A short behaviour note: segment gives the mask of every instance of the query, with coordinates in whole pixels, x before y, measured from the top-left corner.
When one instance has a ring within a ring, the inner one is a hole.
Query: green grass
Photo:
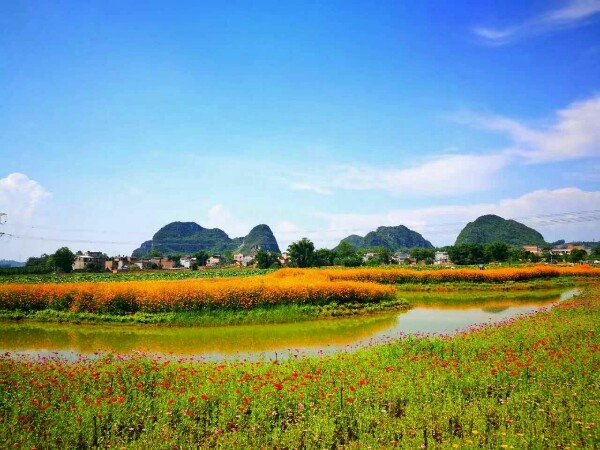
[[[82,312],[60,311],[49,309],[38,311],[20,311],[0,310],[0,321],[25,321],[88,324],[98,323],[179,326],[218,326],[248,324],[286,323],[334,317],[344,317],[398,309],[406,309],[409,303],[403,298],[399,297],[393,300],[378,303],[366,304],[346,304],[304,305],[291,304],[285,305],[263,306],[247,310],[208,309],[194,312],[140,313],[118,315],[112,314],[101,314]]]
[[[500,283],[492,283],[465,281],[457,281],[438,283],[403,283],[395,285],[400,291],[415,292],[443,292],[466,291],[476,291],[487,292],[491,291],[500,292],[510,292],[532,290],[541,290],[568,287],[572,287],[576,285],[588,284],[590,280],[584,277],[561,276],[554,278],[535,279],[526,281],[507,281]]]
[[[186,270],[181,270],[171,271],[167,270],[155,271],[141,271],[121,272],[114,274],[112,272],[92,273],[83,273],[83,272],[64,274],[37,274],[15,275],[0,275],[0,283],[56,283],[79,282],[113,281],[118,282],[133,281],[156,280],[175,280],[197,278],[250,277],[248,276],[264,275],[274,271],[274,269],[236,268],[204,268],[196,271]]]

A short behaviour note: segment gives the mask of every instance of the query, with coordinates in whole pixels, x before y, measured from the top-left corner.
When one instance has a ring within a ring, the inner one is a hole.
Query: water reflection
[[[519,315],[533,312],[574,295],[577,289],[564,292],[556,291],[517,294],[506,298],[498,298],[498,294],[478,299],[476,303],[465,300],[473,294],[410,294],[409,300],[415,307],[403,313],[398,312],[364,317],[313,321],[298,323],[195,328],[131,326],[78,325],[4,322],[0,324],[0,352],[20,353],[35,356],[48,356],[56,354],[72,359],[80,355],[92,355],[96,352],[110,351],[120,353],[144,352],[153,354],[193,356],[202,359],[218,360],[229,359],[249,359],[285,357],[291,354],[317,354],[344,351],[380,342],[409,333],[451,333],[477,324],[498,322]]]

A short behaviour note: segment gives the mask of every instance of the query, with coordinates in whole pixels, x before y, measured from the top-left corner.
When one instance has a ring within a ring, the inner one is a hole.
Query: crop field
[[[87,273],[81,272],[66,274],[38,274],[0,275],[0,284],[5,283],[61,283],[84,282],[97,282],[101,281],[112,282],[141,281],[175,280],[217,278],[246,277],[269,274],[273,269],[241,268],[208,268],[195,271],[187,270],[173,270],[141,271],[121,272],[114,274],[110,272],[94,273]]]
[[[418,271],[406,269],[285,269],[264,275],[207,279],[155,280],[135,279],[119,283],[107,281],[67,281],[59,283],[0,283],[0,311],[32,311],[49,310],[109,314],[186,312],[210,309],[233,310],[246,310],[260,306],[295,304],[306,305],[379,303],[392,300],[397,292],[394,285],[409,283],[429,284],[459,282],[482,283],[496,283],[557,278],[561,276],[596,277],[600,275],[600,270],[584,266],[564,268],[553,268],[541,266],[530,268],[513,268],[486,270],[462,269],[454,270]]]
[[[480,326],[452,337],[409,337],[356,352],[318,358],[292,358],[284,362],[271,361],[216,364],[148,357],[124,358],[115,354],[94,360],[81,359],[71,363],[53,358],[33,361],[0,356],[0,445],[4,448],[210,448],[393,448],[596,448],[600,443],[600,290],[596,282],[581,295],[550,310],[493,326]]]
[[[469,269],[462,269],[417,270],[396,268],[362,268],[338,270],[332,269],[322,271],[332,280],[344,280],[367,281],[389,284],[408,283],[438,283],[459,281],[497,283],[512,281],[524,281],[536,279],[552,278],[562,276],[595,277],[600,275],[600,270],[587,265],[566,267],[551,267],[547,266],[496,268],[487,270]]]
[[[325,277],[308,275],[300,277],[254,277],[242,279],[187,280],[171,281],[131,281],[123,283],[98,282],[94,283],[28,284],[6,284],[0,287],[0,309],[26,311],[48,309],[106,313],[193,311],[206,308],[229,309],[248,309],[262,305],[295,304],[358,303],[375,303],[393,298],[395,292],[393,287],[372,283],[352,281],[329,281]]]

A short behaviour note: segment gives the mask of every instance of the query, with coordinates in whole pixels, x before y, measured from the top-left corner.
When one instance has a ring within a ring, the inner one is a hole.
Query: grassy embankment
[[[427,299],[432,302],[457,301],[461,298],[450,293],[470,291],[462,300],[478,299],[479,293],[493,291],[496,298],[531,299],[529,292],[537,289],[562,288],[574,285],[574,277],[586,277],[592,279],[600,275],[600,270],[587,267],[563,268],[534,267],[500,269],[483,271],[466,269],[452,270],[420,271],[392,268],[303,270],[291,269],[245,278],[222,278],[218,275],[212,279],[144,279],[130,278],[127,282],[115,283],[101,278],[92,282],[63,278],[58,282],[33,283],[30,279],[26,282],[0,284],[0,319],[88,323],[126,323],[180,325],[215,325],[257,323],[279,323],[328,317],[354,315],[386,310],[408,308],[414,299],[410,291],[428,292]],[[225,271],[230,274],[249,273],[245,271]],[[525,295],[516,295],[521,290]]]
[[[392,448],[596,448],[600,442],[600,285],[596,282],[581,295],[550,310],[499,325],[480,327],[452,337],[411,337],[368,349],[321,358],[293,358],[285,362],[200,363],[140,357],[129,359],[113,355],[96,361],[82,360],[73,363],[51,360],[33,362],[0,357],[0,446],[4,448],[120,448],[338,448]]]

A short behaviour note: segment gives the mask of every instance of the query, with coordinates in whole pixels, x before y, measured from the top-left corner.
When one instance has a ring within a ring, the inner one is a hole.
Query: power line
[[[596,221],[600,221],[600,210],[591,210],[587,211],[582,211],[548,214],[543,214],[531,216],[515,217],[520,221],[538,226],[552,226]],[[34,236],[11,233],[0,233],[0,236],[4,235],[16,239],[55,242],[87,244],[118,245],[140,245],[139,241],[134,242],[130,241],[118,241],[86,239],[74,239],[54,237]],[[463,226],[465,222],[448,222],[436,224],[426,225],[424,233],[430,235],[443,235],[453,233],[459,230],[453,226]],[[296,235],[318,233],[359,233],[364,231],[364,229],[340,229],[314,230],[303,230],[283,232],[278,232],[279,235],[288,235],[292,234]],[[165,245],[177,244],[182,245],[181,241],[161,241],[160,244]],[[0,223],[5,222],[6,213],[0,213]],[[84,232],[101,232],[98,230],[77,230]],[[444,230],[434,230],[440,227]],[[30,228],[37,228],[33,226]]]
[[[5,213],[0,212],[0,225],[2,225],[6,223],[7,218],[7,214]],[[0,237],[1,237],[6,234],[5,233],[0,231]]]

